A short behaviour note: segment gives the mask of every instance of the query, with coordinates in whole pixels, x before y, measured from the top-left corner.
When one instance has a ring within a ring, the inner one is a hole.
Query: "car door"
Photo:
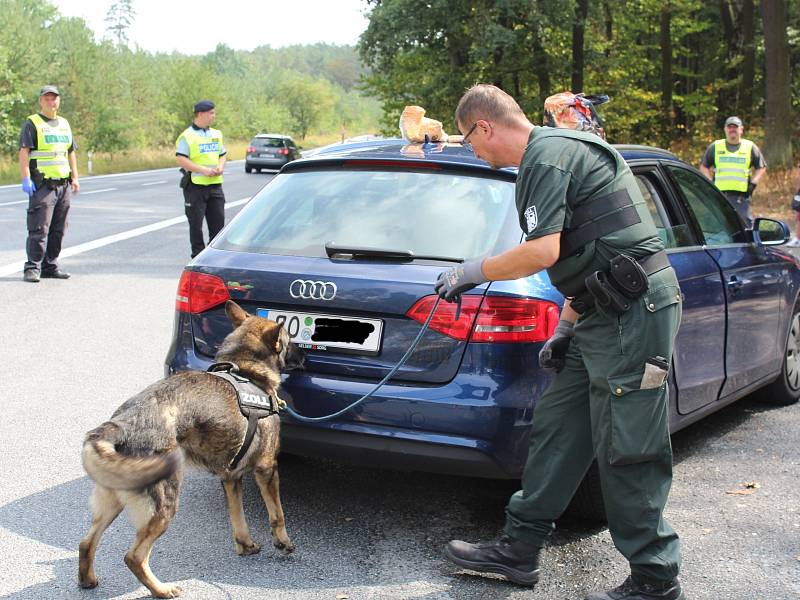
[[[730,395],[774,374],[775,365],[778,359],[775,341],[779,329],[781,283],[783,276],[781,263],[773,258],[767,247],[755,244],[734,209],[720,192],[703,176],[693,169],[669,163],[665,168],[684,201],[697,232],[703,238],[705,248],[721,270],[727,308],[726,347],[726,378],[720,397]]]
[[[717,400],[725,379],[725,295],[719,268],[710,255],[704,250],[662,171],[654,164],[632,165],[638,184],[649,207],[659,235],[663,242],[679,281],[683,303],[682,321],[676,340],[673,356],[673,363],[676,386],[674,402],[678,413],[687,414]]]

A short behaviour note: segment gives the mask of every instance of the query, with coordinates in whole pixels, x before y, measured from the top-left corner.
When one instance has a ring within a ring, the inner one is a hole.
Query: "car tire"
[[[250,173],[252,172],[252,167],[246,164],[245,167],[245,172],[249,174]]]
[[[607,516],[603,499],[599,471],[596,462],[593,462],[565,511],[566,516],[597,524],[607,524]]]
[[[755,398],[762,402],[785,406],[796,403],[800,397],[800,300],[793,309],[792,318],[784,349],[781,372],[776,380],[755,393]]]

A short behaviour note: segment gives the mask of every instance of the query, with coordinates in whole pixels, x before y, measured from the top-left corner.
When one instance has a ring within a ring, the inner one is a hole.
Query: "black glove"
[[[749,196],[753,193],[757,186],[757,183],[750,181],[748,183],[747,195]]]
[[[544,345],[539,354],[539,364],[542,369],[559,372],[564,368],[566,354],[571,340],[574,335],[574,323],[562,318],[558,323],[553,335]]]
[[[441,273],[439,275],[434,285],[434,289],[435,293],[448,302],[452,302],[463,293],[487,281],[482,272],[481,265],[483,261],[481,260],[470,261]]]

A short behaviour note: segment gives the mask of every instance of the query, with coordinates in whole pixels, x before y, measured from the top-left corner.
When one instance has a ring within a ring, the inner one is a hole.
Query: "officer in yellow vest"
[[[221,131],[210,127],[215,119],[215,104],[209,100],[201,100],[194,105],[194,121],[178,138],[176,144],[176,161],[183,170],[190,173],[190,178],[182,185],[185,203],[185,211],[189,224],[190,232],[191,256],[194,257],[205,248],[202,226],[205,217],[208,228],[210,242],[224,226],[224,210],[225,198],[222,188],[224,166],[226,162],[226,152]]]
[[[60,104],[60,92],[55,86],[47,85],[41,88],[39,98],[40,112],[29,116],[22,126],[19,145],[19,165],[22,182],[22,189],[29,197],[27,216],[28,235],[26,244],[27,258],[24,268],[24,281],[35,283],[43,278],[67,279],[70,275],[58,268],[57,262],[67,224],[67,218],[72,194],[77,194],[80,188],[75,153],[75,145],[70,126],[66,119],[57,115]]]
[[[718,139],[708,147],[701,162],[700,169],[725,195],[746,223],[752,224],[751,195],[766,171],[766,163],[758,147],[751,141],[743,138],[743,125],[740,117],[732,116],[725,121],[725,139]]]

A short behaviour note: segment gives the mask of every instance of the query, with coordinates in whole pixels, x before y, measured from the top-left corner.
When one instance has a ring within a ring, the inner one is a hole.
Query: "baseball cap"
[[[210,100],[199,100],[194,106],[194,113],[200,112],[204,112],[209,111],[215,108],[214,103]]]
[[[53,85],[45,85],[40,89],[40,93],[39,96],[42,96],[48,93],[52,93],[60,97],[60,93],[57,87]]]
[[[736,116],[731,116],[726,119],[725,123],[725,127],[729,126],[730,125],[735,125],[740,127],[744,125],[743,124],[740,118]]]

